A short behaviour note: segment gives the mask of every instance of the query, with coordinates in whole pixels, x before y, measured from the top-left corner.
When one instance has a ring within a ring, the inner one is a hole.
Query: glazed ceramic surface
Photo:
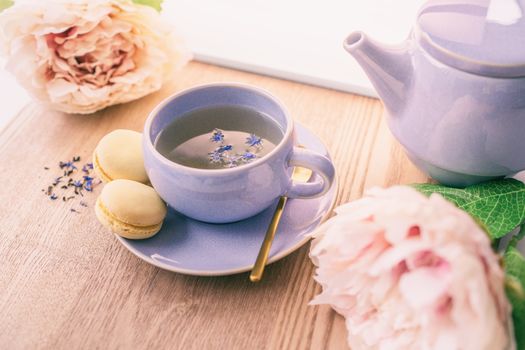
[[[525,65],[525,0],[507,2],[506,8],[495,8],[497,1],[467,0],[448,2],[431,0],[423,7],[418,16],[416,25],[407,42],[397,47],[387,47],[370,40],[362,33],[352,33],[345,42],[345,48],[354,56],[364,69],[376,88],[386,107],[388,122],[393,134],[405,148],[413,161],[435,179],[447,185],[462,186],[512,174],[525,169]]]
[[[145,123],[143,145],[146,170],[153,186],[164,200],[176,210],[194,219],[214,223],[226,223],[245,219],[254,215],[269,207],[281,194],[292,198],[307,198],[319,196],[327,192],[333,182],[335,170],[332,164],[325,156],[310,150],[295,147],[295,133],[293,121],[281,103],[267,92],[255,87],[233,83],[220,83],[201,86],[184,91],[165,100],[152,112]],[[195,109],[225,105],[235,105],[252,108],[273,118],[282,128],[284,135],[282,140],[269,154],[246,165],[229,169],[211,170],[191,168],[177,164],[163,157],[153,146],[158,133],[174,120]],[[291,171],[295,165],[312,169],[318,176],[316,181],[308,183],[294,183],[291,179]]]
[[[267,228],[278,200],[260,214],[245,220],[229,224],[208,224],[188,218],[170,208],[166,219],[160,232],[154,237],[144,240],[129,240],[115,235],[123,245],[138,257],[151,264],[171,271],[195,275],[224,275],[243,272],[251,269],[256,258]],[[329,191],[319,197],[311,199],[294,199],[287,202],[270,254],[270,263],[280,259],[293,252],[308,241],[308,236],[329,214],[336,198],[337,189],[335,183]],[[329,157],[326,149],[314,135],[304,128],[297,125],[298,142],[309,149]]]

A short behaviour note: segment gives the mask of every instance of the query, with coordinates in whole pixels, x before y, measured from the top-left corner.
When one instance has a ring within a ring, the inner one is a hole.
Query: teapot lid
[[[430,0],[423,6],[418,15],[415,36],[423,48],[441,62],[459,69],[475,74],[496,77],[525,77],[525,0]]]

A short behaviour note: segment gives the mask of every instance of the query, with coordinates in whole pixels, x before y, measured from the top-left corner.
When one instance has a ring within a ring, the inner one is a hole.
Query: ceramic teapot
[[[384,103],[389,126],[393,134],[403,146],[414,163],[439,182],[453,186],[463,186],[499,177],[510,175],[525,169],[525,0],[431,0],[426,3],[418,14],[416,23],[407,41],[397,46],[382,45],[370,39],[361,32],[352,33],[345,40],[344,47],[355,58],[365,71]]]

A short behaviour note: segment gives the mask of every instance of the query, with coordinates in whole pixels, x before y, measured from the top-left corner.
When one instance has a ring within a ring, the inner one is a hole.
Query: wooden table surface
[[[109,108],[91,116],[68,115],[47,110],[36,104],[28,105],[0,134],[0,349],[324,349],[346,349],[346,332],[343,318],[327,307],[307,306],[309,302],[321,289],[312,279],[314,268],[308,257],[308,244],[284,259],[269,266],[261,283],[251,284],[246,273],[218,278],[186,276],[165,271],[149,265],[128,252],[95,218],[93,206],[101,186],[83,198],[88,207],[79,207],[77,199],[66,202],[52,201],[41,192],[57,174],[57,163],[77,155],[87,161],[99,139],[114,128],[141,130],[149,111],[167,95],[198,84],[217,81],[238,81],[261,86],[279,97],[287,106],[295,119],[311,129],[325,142],[335,162],[339,181],[338,204],[359,198],[368,187],[427,181],[426,177],[411,164],[388,130],[380,102],[373,99],[198,63],[191,63],[180,72],[175,80],[158,92],[135,102]],[[80,213],[69,212],[72,207],[79,209]]]

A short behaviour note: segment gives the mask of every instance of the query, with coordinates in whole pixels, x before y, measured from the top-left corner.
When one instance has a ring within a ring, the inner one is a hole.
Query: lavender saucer
[[[208,224],[185,217],[170,208],[161,230],[156,236],[145,240],[130,240],[116,236],[123,245],[136,256],[153,265],[171,271],[190,275],[207,276],[214,276],[234,274],[251,270],[256,258],[278,200],[275,204],[261,213],[248,219],[230,224]],[[269,263],[282,259],[304,245],[309,239],[308,235],[328,216],[335,202],[337,191],[336,181],[328,192],[319,198],[289,200],[284,211],[270,254]],[[326,148],[318,138],[307,129],[296,123],[297,144],[325,155],[329,156]]]

